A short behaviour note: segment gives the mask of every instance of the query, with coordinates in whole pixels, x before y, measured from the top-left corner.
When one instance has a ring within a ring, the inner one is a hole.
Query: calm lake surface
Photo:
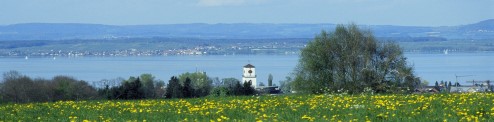
[[[253,64],[256,68],[258,80],[267,84],[268,75],[271,73],[274,77],[274,83],[278,84],[278,80],[284,80],[285,76],[289,76],[298,61],[298,55],[229,55],[223,56],[215,55],[213,56],[164,56],[142,57],[55,57],[30,57],[26,60],[25,57],[0,57],[0,70],[2,73],[12,70],[16,70],[31,77],[51,78],[57,75],[63,75],[72,76],[80,80],[93,81],[99,81],[103,79],[114,79],[118,77],[127,78],[131,76],[137,76],[144,73],[149,73],[153,75],[158,79],[168,81],[171,76],[176,76],[185,72],[205,71],[211,77],[227,78],[230,77],[241,79],[242,71],[242,67],[249,63]],[[455,75],[463,76],[468,75],[473,75],[471,76],[457,78],[459,81],[474,80],[494,80],[494,53],[451,53],[447,55],[443,54],[406,54],[409,63],[414,65],[416,74],[423,79],[429,81],[431,85],[436,81],[455,81]]]

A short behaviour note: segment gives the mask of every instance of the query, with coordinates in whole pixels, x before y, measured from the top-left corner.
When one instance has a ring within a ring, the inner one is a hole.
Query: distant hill
[[[248,23],[226,24],[177,24],[155,25],[140,25],[120,26],[93,24],[65,23],[27,23],[25,24],[19,24],[0,26],[0,40],[55,40],[78,39],[102,39],[125,38],[149,38],[154,37],[177,38],[190,38],[233,39],[258,39],[281,38],[311,38],[322,30],[333,30],[336,24],[252,24]],[[457,39],[490,39],[494,38],[494,18],[476,23],[465,25],[453,26],[431,27],[409,26],[377,25],[361,25],[361,27],[370,29],[378,37],[403,38],[430,37],[434,38]]]
[[[465,30],[485,30],[494,31],[494,19],[488,19],[490,20],[485,20],[480,22],[468,25],[460,26],[460,29]]]

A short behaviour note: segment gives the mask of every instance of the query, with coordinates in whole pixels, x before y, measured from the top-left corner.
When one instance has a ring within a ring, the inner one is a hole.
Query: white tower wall
[[[251,81],[252,85],[252,87],[256,88],[258,84],[257,85],[256,76],[257,78],[256,74],[255,67],[249,64],[245,66],[244,65],[242,79],[242,83],[246,82]]]

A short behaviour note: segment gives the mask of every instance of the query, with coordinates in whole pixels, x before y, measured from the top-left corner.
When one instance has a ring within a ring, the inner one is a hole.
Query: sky
[[[494,0],[0,0],[0,25],[5,25],[23,23],[85,23],[115,25],[171,24],[196,23],[207,23],[211,24],[222,23],[303,23],[307,24],[320,23],[346,24],[351,22],[359,24],[372,25],[393,25],[416,26],[449,26],[470,24],[488,19],[494,19]]]

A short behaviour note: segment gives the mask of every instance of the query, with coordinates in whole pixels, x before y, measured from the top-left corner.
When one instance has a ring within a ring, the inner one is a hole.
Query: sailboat
[[[444,49],[446,50],[443,50],[444,54],[446,54],[447,56],[448,52],[448,49]]]
[[[28,56],[25,56],[26,61],[28,58]]]

